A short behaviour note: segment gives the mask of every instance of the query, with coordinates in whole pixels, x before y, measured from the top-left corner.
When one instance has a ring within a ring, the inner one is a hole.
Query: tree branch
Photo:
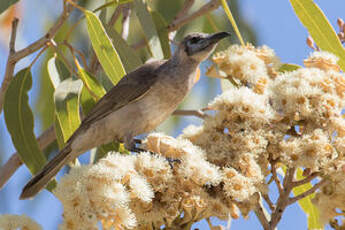
[[[172,115],[187,116],[194,116],[198,117],[202,119],[205,119],[208,115],[200,110],[175,110]]]
[[[188,15],[182,14],[178,17],[169,25],[168,26],[168,31],[170,32],[174,31],[178,29],[189,22],[213,10],[217,9],[220,5],[220,1],[218,0],[211,0],[211,1],[207,3],[194,13]],[[184,10],[184,9],[185,8],[181,9]]]
[[[289,204],[289,196],[293,188],[292,184],[295,172],[296,169],[293,167],[288,169],[284,178],[283,184],[284,188],[278,199],[275,210],[274,211],[271,216],[272,217],[269,223],[269,229],[275,229],[280,220],[285,209]]]
[[[277,160],[274,160],[272,155],[270,152],[269,157],[269,159],[268,159],[271,165],[271,168],[272,178],[274,181],[276,185],[280,195],[281,194],[283,193],[283,188],[281,183],[278,177],[277,172],[276,163],[277,165]]]
[[[255,208],[255,213],[259,220],[262,226],[265,230],[269,230],[270,229],[269,222],[269,216],[268,214],[264,209],[262,202],[262,200],[259,194],[259,199],[257,201],[256,210]],[[266,212],[266,214],[264,213]],[[267,218],[266,216],[267,214]]]
[[[14,19],[12,23],[12,32],[10,42],[10,53],[7,62],[4,79],[0,91],[0,113],[2,112],[4,97],[10,82],[12,80],[13,76],[14,69],[16,62],[40,49],[41,48],[54,37],[60,28],[68,17],[73,8],[65,3],[64,4],[63,11],[61,15],[45,35],[25,48],[15,52],[15,42],[18,19]]]
[[[314,172],[307,177],[298,181],[296,181],[292,182],[292,186],[295,187],[305,184],[310,182],[317,177],[320,176],[320,172]]]
[[[18,18],[14,18],[14,20],[12,22],[12,28],[10,40],[9,45],[9,56],[7,61],[5,73],[1,87],[0,92],[0,115],[3,107],[3,106],[5,94],[10,83],[13,77],[14,68],[15,66],[15,62],[12,61],[12,58],[15,53],[15,43],[17,31],[17,28],[19,20]]]
[[[313,186],[313,187],[299,195],[292,198],[289,198],[288,203],[288,205],[290,205],[299,200],[305,198],[303,197],[307,197],[309,195],[313,194],[315,191],[326,183],[326,180],[321,180],[321,181]]]
[[[6,182],[10,179],[15,172],[23,163],[20,158],[19,154],[16,152],[17,153],[13,153],[9,160],[0,168],[0,189],[4,186]],[[37,139],[38,144],[40,149],[43,150],[56,140],[54,126],[52,126],[49,128],[40,135]]]
[[[268,194],[262,194],[262,196],[268,205],[271,211],[273,211],[275,208],[275,206],[271,200]]]
[[[195,2],[195,0],[185,0],[184,4],[182,8],[177,14],[174,18],[173,23],[180,18],[181,18],[188,14],[189,11]]]

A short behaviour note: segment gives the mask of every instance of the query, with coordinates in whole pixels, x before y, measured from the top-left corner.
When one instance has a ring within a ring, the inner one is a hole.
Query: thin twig
[[[136,43],[131,45],[131,49],[132,47],[135,51],[136,50],[140,49],[146,46],[146,44],[147,44],[145,39],[144,39],[140,40],[140,41]]]
[[[120,16],[121,15],[122,7],[123,9],[124,5],[119,5],[115,10],[109,21],[107,25],[108,27],[112,27],[116,22]]]
[[[9,160],[0,168],[0,190],[12,176],[19,167],[23,164],[18,153],[13,153]],[[40,149],[43,150],[56,140],[55,131],[53,126],[49,128],[40,135],[37,139],[38,144]]]
[[[173,113],[173,115],[186,116],[194,116],[198,117],[202,119],[205,119],[208,115],[200,110],[175,110]]]
[[[30,68],[35,64],[38,59],[45,51],[49,46],[45,45],[39,52],[30,64],[29,66]]]
[[[273,211],[275,208],[275,206],[271,200],[268,194],[262,194],[262,196],[268,205],[271,211]]]
[[[2,110],[4,101],[4,97],[8,87],[13,77],[14,69],[16,63],[12,61],[12,58],[15,53],[15,43],[17,31],[17,28],[19,20],[18,18],[14,18],[14,20],[12,22],[12,28],[10,40],[9,45],[9,56],[7,62],[5,73],[1,87],[0,92],[0,115]]]
[[[283,193],[283,188],[281,183],[278,177],[277,172],[276,160],[273,160],[270,155],[270,159],[269,159],[271,166],[272,177],[275,182],[276,185],[280,195],[281,194]]]
[[[61,49],[59,49],[56,43],[53,39],[51,39],[49,45],[55,50],[55,54],[56,52],[60,57],[66,66],[72,76],[73,74],[77,75],[78,73],[76,71],[68,61],[64,54],[61,51]]]
[[[76,57],[75,53],[79,53],[78,54],[82,60],[84,68],[84,70],[85,68],[88,72],[89,70],[87,63],[86,58],[82,52],[75,48],[69,43],[65,40],[62,44],[68,47],[71,52],[74,58],[75,57]]]
[[[284,189],[283,189],[282,193],[280,193],[278,200],[276,204],[276,207],[274,211],[271,216],[271,220],[269,222],[269,229],[275,229],[280,220],[285,209],[289,204],[289,196],[293,188],[292,184],[295,172],[296,169],[294,167],[288,169],[285,175],[283,182]]]
[[[184,4],[181,9],[174,18],[173,23],[177,20],[179,20],[179,18],[183,17],[188,14],[189,11],[195,2],[195,0],[185,0]]]
[[[262,202],[259,200],[258,200],[255,211],[255,213],[259,220],[263,228],[266,230],[270,229],[269,222],[269,221],[266,217],[264,209],[263,205],[262,207]]]
[[[289,198],[288,203],[288,205],[290,205],[299,200],[305,198],[303,197],[307,197],[309,195],[313,194],[315,191],[326,183],[326,180],[321,180],[320,182],[314,185],[313,186],[313,187],[299,195],[292,198]]]
[[[296,187],[310,182],[317,177],[320,176],[321,173],[319,172],[314,172],[307,177],[298,181],[296,181],[292,182],[293,187]]]
[[[290,167],[292,168],[288,168],[285,176],[283,182],[283,186],[284,188],[289,187],[293,187],[293,184],[292,183],[294,179],[294,176],[296,169],[295,167]]]
[[[189,22],[213,10],[217,9],[220,5],[220,1],[218,0],[211,0],[194,13],[187,15],[182,15],[183,17],[176,18],[169,26],[168,24],[168,31],[170,32],[174,31],[178,29]]]
[[[23,49],[16,52],[13,56],[11,60],[11,61],[16,62],[25,57],[31,54],[41,48],[54,37],[58,31],[64,23],[68,17],[73,8],[69,5],[64,4],[64,9],[61,15],[49,30],[45,35],[38,40],[34,42],[30,45]]]

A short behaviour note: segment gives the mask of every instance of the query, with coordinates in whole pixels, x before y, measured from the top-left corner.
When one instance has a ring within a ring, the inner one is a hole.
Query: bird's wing
[[[96,121],[101,119],[105,117],[112,112],[117,110],[130,103],[138,99],[149,91],[151,87],[156,81],[158,76],[155,74],[155,70],[166,61],[159,60],[161,61],[156,61],[145,64],[122,78],[118,83],[99,100],[89,113],[83,120],[81,126],[87,127]]]

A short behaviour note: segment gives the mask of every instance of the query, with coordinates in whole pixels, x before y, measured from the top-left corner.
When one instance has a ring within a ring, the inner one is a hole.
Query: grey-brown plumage
[[[65,147],[36,175],[30,180],[24,188],[19,199],[26,199],[34,196],[54,177],[63,166],[87,150],[112,141],[124,142],[127,149],[134,149],[135,145],[133,141],[133,137],[153,130],[173,112],[191,89],[195,82],[196,74],[199,64],[209,56],[214,49],[218,41],[230,34],[224,32],[209,35],[200,33],[194,33],[186,36],[180,44],[171,59],[164,61],[156,61],[145,64],[122,78],[117,85],[112,88],[95,106],[83,120],[80,126],[67,142]]]

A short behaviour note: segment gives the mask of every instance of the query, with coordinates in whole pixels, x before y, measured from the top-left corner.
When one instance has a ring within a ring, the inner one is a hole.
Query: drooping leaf
[[[319,215],[319,211],[314,205],[312,202],[313,197],[314,198],[315,194],[312,194],[308,196],[298,201],[298,202],[300,206],[307,216],[308,220],[308,229],[314,229],[312,230],[319,229],[323,229],[323,225],[320,222]],[[294,195],[296,196],[312,188],[312,183],[308,183],[294,188],[293,191]],[[303,179],[303,170],[299,168],[298,168],[296,172],[296,179],[299,180]]]
[[[121,36],[112,28],[107,31],[109,35],[112,39],[113,44],[117,51],[119,55],[124,67],[126,71],[126,72],[130,72],[139,66],[143,64],[141,60],[135,51],[129,46],[125,40],[123,40]]]
[[[29,105],[29,101],[28,92],[31,88],[32,84],[32,77],[30,68],[25,68],[17,73],[11,82],[6,92],[4,104],[4,114],[7,128],[11,136],[14,145],[21,159],[29,169],[32,174],[36,174],[44,165],[46,163],[46,159],[44,155],[41,151],[35,137],[33,129],[34,129],[34,119],[33,114]]]
[[[47,63],[47,68],[51,83],[52,83],[54,90],[55,91],[59,86],[61,82],[71,76],[67,68],[64,63],[57,58],[55,57],[51,57]],[[61,126],[58,119],[57,114],[55,111],[54,118],[54,125],[55,133],[57,138],[57,142],[59,149],[63,149],[65,141],[64,138]]]
[[[142,27],[146,39],[148,43],[149,49],[154,59],[155,59],[159,60],[164,58],[164,55],[161,43],[160,42],[159,36],[156,30],[156,28],[152,17],[146,5],[143,0],[134,0],[134,6],[136,13],[137,16]]]
[[[299,19],[302,23],[307,29],[309,33],[317,45],[321,50],[330,52],[336,55],[339,59],[338,63],[341,69],[345,72],[345,51],[336,33],[330,24],[328,20],[320,8],[315,4],[313,0],[289,0],[295,12]]]
[[[79,97],[82,85],[82,80],[74,80],[70,78],[61,82],[59,86],[56,89],[54,96],[56,111],[57,119],[59,123],[63,137],[65,143],[73,133],[80,125],[79,106]]]
[[[169,41],[168,32],[167,28],[168,24],[162,16],[161,14],[156,11],[152,11],[151,14],[157,30],[159,38],[161,44],[165,59],[169,59],[171,56],[171,51]]]
[[[282,65],[281,65],[278,71],[281,72],[290,72],[298,69],[302,67],[301,66],[294,64],[287,63]]]
[[[52,84],[55,90],[58,87],[61,82],[61,80],[59,72],[56,65],[56,57],[53,57],[49,59],[47,63],[47,68],[50,79]]]
[[[112,44],[112,43],[107,34],[101,22],[94,13],[86,10],[84,11],[87,22],[87,27],[89,36],[94,50],[99,61],[108,77],[115,86],[119,80],[126,74],[120,58]]]
[[[77,61],[76,60],[76,64],[78,71],[78,73],[82,81],[84,86],[89,92],[92,97],[97,101],[102,97],[104,96],[106,92],[104,88],[92,74],[88,72],[83,68],[81,67]]]
[[[82,109],[83,115],[86,116],[95,105],[96,103],[94,96],[93,98],[92,96],[88,90],[84,85],[83,87],[80,96],[80,102]]]
[[[20,0],[3,0],[1,1],[0,2],[0,15],[5,11],[11,6],[18,2]]]

